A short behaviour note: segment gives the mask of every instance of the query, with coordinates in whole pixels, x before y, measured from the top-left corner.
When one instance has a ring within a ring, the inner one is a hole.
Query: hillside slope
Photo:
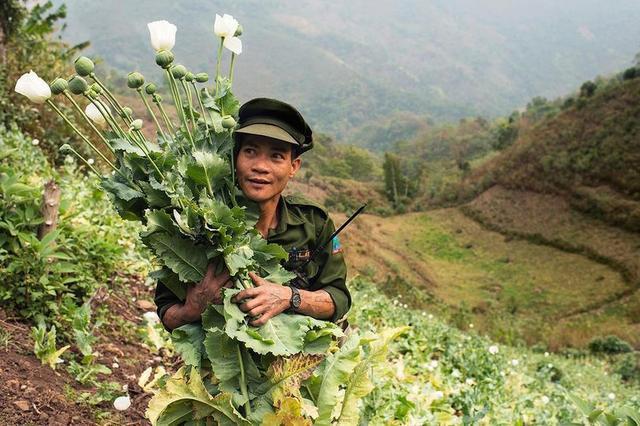
[[[554,193],[568,200],[573,207],[618,226],[634,231],[640,231],[640,79],[633,79],[597,93],[590,100],[580,99],[575,106],[522,132],[516,143],[503,153],[476,170],[466,182],[472,185],[482,185],[485,189],[494,183],[515,190],[528,190],[543,193]]]

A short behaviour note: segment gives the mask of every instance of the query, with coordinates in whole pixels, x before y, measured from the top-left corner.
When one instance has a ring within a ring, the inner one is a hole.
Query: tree
[[[597,86],[594,82],[590,81],[584,82],[580,89],[580,95],[581,97],[585,97],[587,98],[592,96],[597,88]]]

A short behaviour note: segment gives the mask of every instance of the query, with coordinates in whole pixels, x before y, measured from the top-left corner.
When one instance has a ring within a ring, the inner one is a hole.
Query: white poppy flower
[[[172,24],[165,20],[155,21],[147,24],[149,31],[151,44],[156,51],[165,50],[170,50],[174,47],[177,28],[174,24]]]
[[[32,145],[35,146],[39,145],[40,141],[37,139],[33,139],[32,141]]]
[[[241,54],[242,52],[242,43],[239,37],[238,37],[232,36],[234,37],[225,37],[224,39],[223,46],[237,55]]]
[[[608,399],[613,400],[617,397],[616,396],[614,393],[609,393],[608,395]]]
[[[512,359],[511,361],[511,365],[514,366],[514,367],[519,365],[519,360],[517,359]]]
[[[489,353],[493,354],[497,354],[499,351],[499,347],[496,345],[491,345],[488,349]]]
[[[115,409],[122,411],[127,410],[131,405],[131,401],[129,395],[125,395],[127,396],[121,396],[115,399],[113,404]]]
[[[541,398],[541,403],[544,405],[548,404],[550,402],[550,398],[548,396],[544,395]]]
[[[15,90],[16,92],[29,98],[33,103],[42,104],[51,97],[51,90],[48,84],[34,72],[30,71],[29,73],[26,73],[21,76],[16,83]]]
[[[232,15],[225,14],[221,17],[220,15],[216,14],[215,18],[214,27],[214,33],[219,37],[230,38],[234,37],[239,25],[238,21],[231,16]]]
[[[93,103],[89,103],[86,107],[84,113],[95,123],[101,125],[105,125],[106,121],[104,117],[99,110]],[[108,106],[104,105],[102,106],[108,110]]]
[[[89,165],[93,165],[95,162],[96,161],[92,158],[89,158],[87,161],[87,162]]]

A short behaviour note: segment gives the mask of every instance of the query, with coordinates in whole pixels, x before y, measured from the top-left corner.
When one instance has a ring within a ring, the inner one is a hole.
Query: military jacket
[[[319,245],[326,243],[324,248],[300,271],[303,279],[294,280],[292,284],[301,289],[313,291],[322,289],[329,294],[335,305],[335,311],[331,321],[338,322],[345,317],[351,305],[351,297],[346,285],[346,266],[338,236],[331,241],[327,240],[335,230],[335,226],[325,210],[318,205],[299,196],[281,196],[278,206],[279,223],[275,229],[270,229],[267,237],[268,243],[276,243],[282,246],[289,254],[289,259],[282,265],[286,269],[292,271],[305,263]],[[162,318],[167,309],[174,304],[179,303],[184,296],[180,297],[173,292],[162,281],[162,275],[158,274],[159,279],[157,284],[155,298],[159,317]]]

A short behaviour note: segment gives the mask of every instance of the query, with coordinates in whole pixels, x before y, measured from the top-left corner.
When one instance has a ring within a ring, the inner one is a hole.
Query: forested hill
[[[519,127],[519,136],[513,145],[471,173],[466,183],[484,189],[496,183],[507,188],[557,194],[569,200],[572,206],[620,227],[636,232],[640,231],[640,78],[635,78],[602,89],[587,97],[584,86],[582,96],[565,103],[565,110],[552,117],[531,125],[521,120]]]
[[[257,96],[271,96],[283,98],[301,106],[304,113],[311,117],[317,130],[353,139],[379,136],[380,131],[369,126],[384,118],[393,128],[395,112],[447,120],[476,115],[502,115],[535,96],[555,96],[567,92],[586,79],[629,66],[640,45],[640,4],[633,0],[610,2],[591,0],[492,1],[456,0],[373,2],[362,0],[343,2],[253,0],[240,2],[194,0],[187,2],[156,0],[93,2],[69,0],[65,39],[74,42],[91,40],[90,53],[103,57],[108,64],[122,71],[137,69],[149,74],[155,71],[145,23],[158,19],[168,19],[179,26],[176,53],[182,63],[197,70],[212,70],[216,47],[212,31],[214,13],[231,13],[244,25],[244,51],[237,65],[236,86],[241,99]],[[416,130],[409,125],[405,133],[394,131],[392,136],[403,138]]]

